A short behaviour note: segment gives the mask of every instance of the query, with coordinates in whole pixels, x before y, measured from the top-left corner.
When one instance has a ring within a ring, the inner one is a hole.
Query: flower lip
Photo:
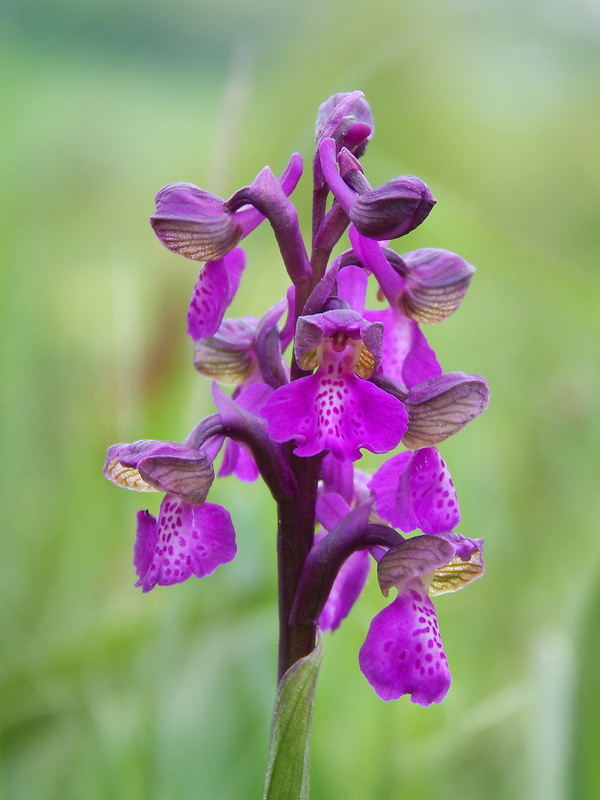
[[[232,560],[236,553],[235,533],[229,513],[219,505],[208,503],[198,506],[189,504],[173,494],[166,494],[161,504],[158,519],[146,511],[139,511],[133,563],[139,579],[136,585],[141,586],[143,592],[150,591],[156,585],[172,585],[186,580],[193,575],[199,579],[208,576],[219,566]]]

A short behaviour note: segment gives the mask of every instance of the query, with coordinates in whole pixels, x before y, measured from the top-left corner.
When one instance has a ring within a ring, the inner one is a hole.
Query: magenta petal
[[[382,311],[367,310],[364,315],[366,319],[373,322],[378,321],[384,324],[382,370],[387,376],[409,388],[442,374],[442,369],[434,352],[427,342],[417,323],[392,308],[391,306]]]
[[[413,454],[409,451],[405,451],[394,456],[382,464],[368,484],[369,489],[376,495],[376,511],[378,516],[387,521],[393,526],[407,532],[419,526],[411,505],[404,504],[399,510],[397,501],[399,480]]]
[[[295,451],[296,455],[308,457],[328,449],[338,461],[355,460],[361,457],[359,448],[363,447],[376,453],[388,452],[397,446],[407,426],[407,416],[402,403],[396,398],[353,374],[339,375],[337,379],[329,378],[319,369],[314,375],[296,380],[274,392],[262,409],[262,415],[267,419],[269,435],[276,441],[283,442],[294,438],[298,445]]]
[[[163,500],[156,525],[155,549],[151,563],[136,585],[141,586],[145,593],[157,585],[170,585],[184,581],[192,575],[201,578],[211,574],[220,565],[231,561],[236,554],[235,534],[229,513],[220,506],[208,503],[198,506],[192,506],[172,495],[166,494]],[[142,537],[149,538],[150,528],[149,522],[141,521],[138,515],[138,538],[136,542],[136,558],[148,544],[142,545]],[[146,563],[141,554],[138,563],[140,567]]]
[[[409,693],[413,703],[425,706],[441,702],[449,689],[451,678],[440,636],[434,607],[420,581],[413,581],[409,588],[375,617],[371,623],[368,634],[359,654],[359,662],[361,670],[379,697],[387,702]]]
[[[156,518],[146,510],[137,512],[137,526],[133,563],[137,575],[140,579],[146,574],[152,562],[158,536],[156,524]]]
[[[403,517],[403,509],[407,509],[405,523],[411,515],[411,522],[416,519],[417,525],[406,527],[398,521],[398,527],[407,532],[417,527],[429,534],[453,530],[460,521],[460,513],[455,489],[444,461],[435,446],[415,451],[399,481],[397,499],[397,510],[399,515]]]
[[[403,383],[409,389],[418,384],[438,376],[442,374],[442,368],[438,361],[435,353],[428,343],[417,322],[409,319],[409,345],[402,370]]]
[[[327,454],[322,461],[322,487],[324,493],[334,492],[342,496],[348,504],[352,502],[354,498],[354,487],[355,473],[354,468],[351,462],[338,462],[331,454]]]
[[[367,550],[354,552],[345,562],[338,573],[322,612],[319,617],[318,623],[322,630],[336,630],[342,621],[349,613],[364,587],[369,573],[370,565],[369,554]]]
[[[259,471],[251,454],[242,446],[237,442],[227,438],[224,450],[222,462],[218,473],[218,477],[225,477],[233,474],[240,480],[247,482],[253,482],[259,477]]]
[[[213,335],[217,332],[222,322],[229,302],[230,288],[230,278],[223,258],[218,260],[207,262],[199,275],[193,290],[187,315],[187,331],[194,341]]]
[[[318,496],[315,507],[315,517],[325,530],[330,531],[350,512],[350,507],[344,498],[339,494],[335,492],[329,492]],[[349,464],[352,462],[344,462]]]
[[[224,259],[229,275],[230,287],[228,304],[231,304],[240,284],[241,276],[244,270],[246,262],[246,258],[245,251],[240,247],[238,247],[224,257]]]
[[[339,296],[348,302],[352,310],[361,314],[364,312],[368,282],[368,278],[364,270],[356,266],[351,265],[339,271],[337,279]]]
[[[245,254],[241,248],[237,248],[221,259],[207,262],[199,275],[192,294],[187,316],[187,331],[194,341],[214,335],[221,325],[226,311],[232,300],[239,285],[240,278],[245,264]]]

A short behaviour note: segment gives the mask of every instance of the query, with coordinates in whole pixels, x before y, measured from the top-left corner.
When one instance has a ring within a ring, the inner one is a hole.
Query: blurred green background
[[[425,710],[404,699],[387,705],[378,700],[358,669],[357,656],[370,620],[384,603],[372,579],[352,614],[333,636],[327,635],[314,712],[311,799],[542,800],[600,797],[600,483],[600,315],[599,238],[600,10],[594,0],[428,0],[419,4],[327,0],[246,2],[5,0],[0,9],[0,262],[2,532],[0,570],[0,795],[7,800],[188,800],[247,800],[260,797],[274,692],[277,630],[273,507],[265,487],[218,481],[210,498],[228,505],[238,532],[238,557],[206,580],[140,594],[131,564],[136,510],[147,505],[156,513],[158,498],[118,490],[100,475],[106,446],[146,437],[180,440],[211,407],[207,384],[192,369],[184,316],[196,273],[194,264],[171,255],[156,242],[148,223],[156,190],[170,181],[188,180],[226,197],[268,163],[279,172],[295,148],[311,163],[316,107],[333,92],[363,89],[375,112],[376,134],[362,162],[373,186],[404,172],[428,182],[439,203],[424,225],[397,244],[400,252],[427,245],[453,249],[479,268],[459,313],[427,333],[445,369],[483,373],[493,397],[487,414],[441,447],[459,492],[464,535],[486,537],[487,576],[468,589],[435,602],[454,682],[443,704]],[[282,296],[286,285],[270,230],[264,225],[247,242],[249,265],[231,315],[259,314]],[[305,231],[309,222],[310,169],[295,193]]]

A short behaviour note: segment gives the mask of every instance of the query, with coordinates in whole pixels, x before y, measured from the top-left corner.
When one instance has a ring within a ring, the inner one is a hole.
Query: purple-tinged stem
[[[322,457],[298,458],[291,451],[295,444],[291,443],[287,445],[289,456],[289,461],[298,486],[298,493],[295,497],[278,504],[278,530],[277,537],[279,604],[279,651],[278,682],[295,662],[313,651],[315,644],[316,625],[312,623],[306,624],[290,624],[289,620],[303,568],[314,541],[316,495]]]

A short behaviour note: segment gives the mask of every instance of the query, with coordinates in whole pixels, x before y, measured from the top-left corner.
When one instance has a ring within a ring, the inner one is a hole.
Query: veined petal
[[[432,323],[440,322],[453,313],[460,304],[470,284],[475,268],[455,253],[445,250],[433,248],[425,248],[412,252],[403,254],[402,258],[409,271],[407,276],[405,292],[402,299],[403,309],[408,316],[419,322]]]
[[[421,224],[428,215],[436,202],[427,186],[419,179],[413,176],[400,176],[357,197],[351,205],[348,213],[352,222],[361,235],[376,240],[389,240],[407,234]]]
[[[409,449],[425,448],[437,444],[460,430],[473,419],[487,409],[489,401],[489,389],[485,380],[480,376],[456,372],[446,374],[411,387],[405,401],[409,416],[409,426],[402,443]]]
[[[485,568],[482,551],[483,539],[468,539],[454,532],[437,535],[444,536],[448,541],[452,542],[455,550],[455,557],[447,564],[435,570],[429,590],[431,596],[457,591],[485,574]]]
[[[152,227],[157,237],[165,247],[183,256],[194,260],[205,261],[220,259],[234,248],[242,237],[242,229],[233,215],[226,210],[222,199],[192,184],[180,182],[168,185],[159,191],[156,196],[156,210],[150,217]]]
[[[201,374],[222,384],[237,385],[248,379],[257,368],[257,363],[254,345],[254,338],[258,320],[255,316],[225,320],[215,335],[203,338],[195,342],[194,349],[194,366]]]
[[[160,491],[142,478],[136,466],[127,465],[122,462],[121,458],[125,448],[131,448],[137,444],[146,443],[154,446],[156,442],[152,440],[145,440],[145,442],[138,442],[131,444],[118,443],[108,448],[103,473],[105,477],[120,487],[138,491]]]
[[[413,703],[425,706],[441,702],[449,689],[451,678],[439,631],[435,610],[420,580],[414,580],[408,588],[373,619],[366,639],[359,653],[359,662],[361,670],[379,697],[387,702],[409,693]]]
[[[359,448],[363,447],[377,453],[388,452],[396,446],[407,423],[407,417],[402,403],[394,397],[350,373],[338,375],[336,379],[319,370],[314,375],[296,380],[276,390],[263,407],[262,412],[268,423],[268,433],[275,441],[282,442],[295,439],[298,445],[294,453],[299,456],[311,456],[328,449],[338,461],[355,460],[361,457]]]
[[[451,562],[455,556],[455,550],[451,543],[444,537],[432,535],[419,535],[406,540],[388,551],[378,562],[377,573],[379,585],[383,595],[387,597],[391,588],[397,588],[399,594],[403,593],[410,584],[417,578],[428,583],[430,575],[435,570],[445,566]]]
[[[205,452],[191,449],[172,453],[166,447],[164,452],[157,451],[149,454],[138,461],[137,467],[140,474],[149,484],[162,491],[176,495],[187,503],[198,506],[203,503],[214,480],[214,471],[211,457]]]
[[[152,515],[138,516],[138,527],[134,552],[134,560],[139,579],[136,585],[141,586],[145,593],[157,585],[170,585],[184,581],[192,575],[201,578],[211,574],[220,565],[231,561],[236,553],[235,534],[229,513],[219,505],[205,503],[201,506],[192,506],[172,495],[167,494],[161,505],[158,518],[152,526]],[[148,556],[153,544],[154,549],[151,561]]]
[[[140,440],[129,444],[117,444],[108,448],[103,474],[116,485],[139,491],[153,491],[174,492],[191,503],[202,504],[214,477],[210,456],[206,452],[197,450],[182,443],[156,440]]]
[[[482,553],[483,539],[474,540],[464,537],[456,532],[441,532],[437,534],[425,534],[413,537],[391,547],[379,561],[377,570],[379,585],[385,597],[394,586],[402,594],[412,580],[417,578],[421,579],[432,595],[456,591],[482,576],[485,570]],[[432,591],[433,581],[436,584]]]

